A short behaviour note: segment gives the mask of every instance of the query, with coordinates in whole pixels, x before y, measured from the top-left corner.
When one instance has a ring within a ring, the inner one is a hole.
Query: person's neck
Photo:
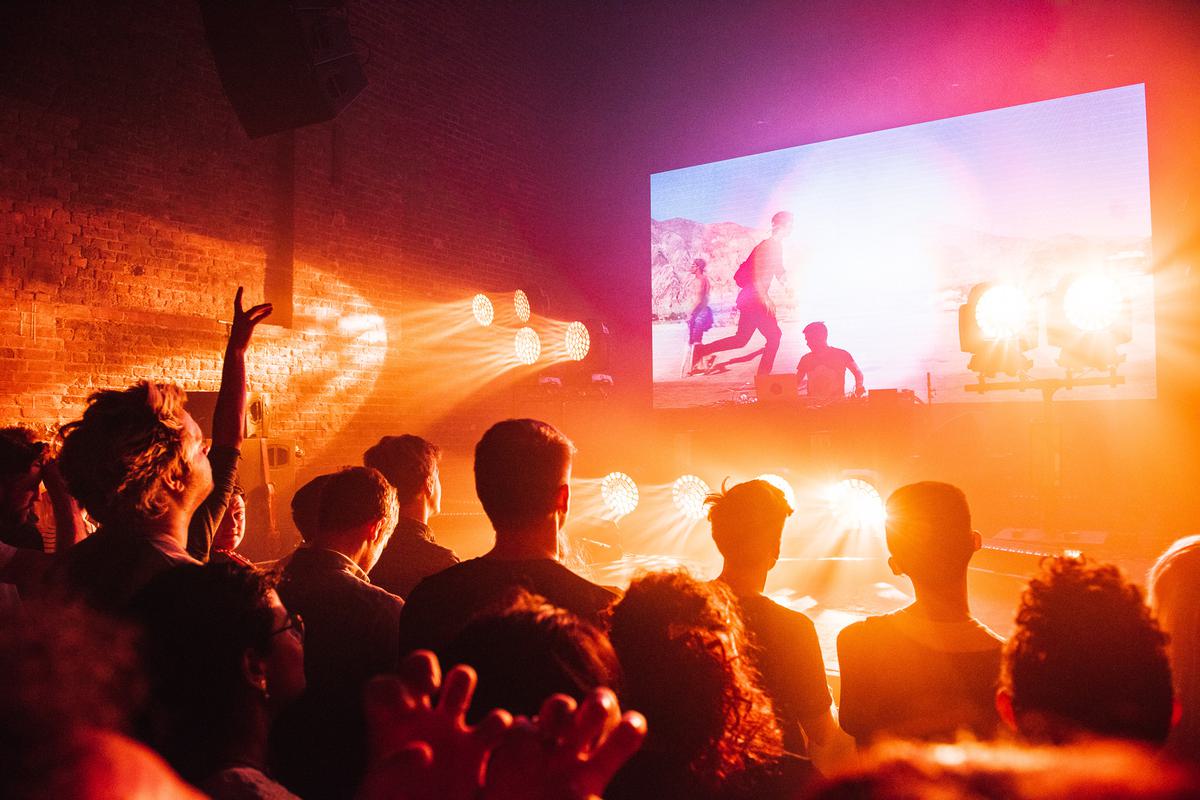
[[[735,594],[740,595],[761,594],[765,587],[766,578],[769,570],[765,567],[732,565],[727,561],[718,579],[732,589]]]
[[[267,757],[267,743],[270,726],[270,715],[260,698],[247,702],[248,709],[230,734],[219,747],[216,758],[218,768],[225,768],[241,766],[249,767],[265,772]]]
[[[314,547],[330,550],[341,554],[356,564],[364,573],[369,572],[370,558],[370,543],[359,539],[351,539],[336,537],[332,537],[326,540],[313,542]]]
[[[942,585],[914,585],[916,599],[910,607],[917,615],[936,622],[955,622],[964,621],[971,618],[965,575],[962,580]]]
[[[558,527],[554,518],[547,518],[543,523],[525,529],[510,531],[497,531],[494,546],[484,557],[500,560],[509,560],[558,559]]]
[[[416,521],[427,526],[430,515],[428,506],[422,497],[399,506],[399,515],[408,519]]]
[[[130,526],[135,532],[148,538],[168,538],[173,540],[181,547],[186,547],[188,538],[188,529],[191,513],[180,507],[173,507],[163,516],[150,520],[142,520]]]

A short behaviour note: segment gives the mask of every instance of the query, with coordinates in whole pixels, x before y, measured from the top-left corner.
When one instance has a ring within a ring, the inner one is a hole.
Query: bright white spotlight
[[[998,284],[985,290],[978,300],[975,309],[976,322],[984,339],[993,341],[1016,337],[1025,329],[1032,312],[1031,303],[1024,293],[1012,285]]]
[[[524,322],[528,322],[531,315],[531,309],[530,302],[526,293],[519,289],[514,292],[514,306],[516,315],[519,321]]]
[[[494,319],[494,308],[490,299],[485,294],[476,294],[472,300],[472,312],[475,319],[479,325],[485,327],[491,325]]]
[[[858,478],[852,478],[840,481],[831,488],[829,494],[830,507],[837,521],[843,526],[854,529],[883,526],[886,516],[885,505],[878,490],[868,481]]]
[[[532,365],[539,359],[541,347],[540,338],[535,330],[529,327],[523,327],[516,332],[514,342],[516,358],[523,364]]]
[[[677,479],[672,486],[672,497],[675,507],[688,518],[694,520],[699,520],[706,516],[705,498],[712,491],[707,483],[697,476],[688,474]]]
[[[793,488],[789,482],[784,478],[776,474],[768,473],[757,476],[756,480],[760,480],[768,483],[781,491],[784,495],[786,501],[789,506],[794,509],[796,508],[795,493]]]
[[[1116,322],[1120,316],[1124,299],[1118,283],[1107,276],[1099,275],[1084,275],[1072,281],[1065,294],[1063,302],[1063,310],[1070,323],[1081,330],[1087,332],[1106,330]]]
[[[636,484],[631,477],[622,472],[614,471],[605,476],[601,482],[601,493],[603,501],[609,510],[618,517],[622,517],[631,513],[637,508],[639,501],[639,493]]]
[[[571,360],[580,361],[586,357],[590,348],[590,336],[587,326],[579,321],[574,321],[567,326],[565,334],[565,343],[567,355]]]

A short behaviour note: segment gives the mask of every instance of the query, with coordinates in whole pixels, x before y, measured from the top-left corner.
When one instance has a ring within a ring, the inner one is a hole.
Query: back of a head
[[[1146,607],[1140,589],[1129,582],[1115,565],[1096,563],[1083,558],[1056,557],[1048,560],[1026,589],[1016,616],[1016,630],[1004,649],[1001,683],[1011,696],[1014,715],[1021,734],[1032,741],[1060,742],[1092,736],[1126,739],[1154,745],[1163,744],[1170,729],[1173,706],[1171,675],[1166,654],[1166,639]]]
[[[787,211],[780,211],[772,216],[771,223],[773,228],[781,228],[792,224],[794,220],[794,217],[792,213]]]
[[[1171,734],[1171,751],[1178,754],[1190,753],[1192,762],[1200,763],[1200,536],[1191,536],[1176,541],[1162,555],[1151,570],[1148,579],[1151,604],[1161,625],[1170,638],[1169,651],[1176,696],[1181,706],[1182,716]]]
[[[1154,757],[1142,748],[1116,742],[1098,742],[1069,746],[1031,747],[1008,743],[967,742],[930,745],[896,740],[880,744],[861,754],[858,764],[849,771],[836,775],[806,797],[810,800],[917,800],[925,798],[955,798],[959,800],[1184,800],[1195,796],[1196,776]]]
[[[762,688],[759,676],[744,656],[750,645],[734,597],[720,584],[699,582],[683,571],[652,573],[636,578],[611,612],[610,639],[621,662],[625,689],[624,702],[646,714],[650,733],[645,750],[688,764],[691,772],[705,782],[718,783],[756,764],[768,763],[781,753],[782,740],[770,700]]]
[[[886,538],[889,551],[905,573],[918,582],[940,583],[962,579],[975,548],[969,509],[964,493],[955,486],[940,482],[926,481],[903,486],[891,494],[887,501]]]
[[[273,576],[231,564],[214,563],[203,565],[183,565],[157,576],[134,597],[130,613],[143,627],[145,660],[151,682],[157,725],[148,733],[152,743],[184,775],[194,780],[204,777],[203,771],[212,767],[204,757],[209,745],[216,747],[233,731],[236,717],[247,700],[244,695],[243,654],[249,648],[265,654],[270,651],[274,617],[267,597],[274,585]]]
[[[554,511],[556,494],[566,479],[574,450],[571,441],[549,424],[531,419],[510,419],[495,424],[487,431],[476,446],[474,467],[476,491],[486,513],[496,531],[505,533],[522,530],[543,520]]]
[[[380,441],[365,452],[363,457],[364,465],[376,469],[396,488],[399,503],[410,502],[432,487],[441,457],[441,449],[419,436],[405,434],[398,436],[383,436]]]
[[[348,531],[383,520],[388,531],[394,527],[397,520],[396,490],[379,471],[368,467],[347,467],[330,475],[321,490],[317,530],[311,539],[319,542]]]
[[[45,447],[29,429],[14,426],[0,429],[0,486],[12,479],[26,474],[41,455]]]
[[[312,479],[299,488],[294,494],[290,504],[293,521],[297,530],[304,541],[309,541],[316,535],[320,524],[320,513],[322,490],[332,476],[328,474],[323,474]]]
[[[777,557],[784,523],[793,510],[780,489],[763,480],[750,480],[706,497],[714,542],[726,561],[736,564],[753,564]]]
[[[604,686],[619,689],[619,668],[616,656],[605,634],[570,611],[552,605],[542,597],[521,590],[493,609],[477,615],[440,654],[444,670],[455,664],[469,664],[477,671],[478,681],[469,716],[471,721],[479,720],[495,707],[532,718],[539,712],[542,702],[552,694],[562,693],[581,701],[592,689]]]
[[[91,395],[82,418],[63,426],[63,442],[59,463],[70,490],[92,518],[105,525],[160,517],[167,508],[164,485],[167,480],[183,480],[190,470],[183,448],[185,392],[177,386],[143,381],[125,390],[102,390]]]

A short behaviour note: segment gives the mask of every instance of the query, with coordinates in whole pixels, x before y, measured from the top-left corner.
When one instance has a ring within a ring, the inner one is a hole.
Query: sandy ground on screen
[[[757,331],[745,348],[717,353],[713,373],[679,378],[687,347],[687,330],[684,322],[655,323],[652,330],[654,407],[659,408],[678,408],[732,403],[739,390],[753,387],[764,339]],[[867,388],[896,388],[913,390],[923,400],[927,399],[925,372],[929,372],[935,403],[1018,401],[1039,401],[1040,393],[1010,391],[979,394],[963,390],[965,385],[977,383],[977,377],[966,369],[969,356],[958,350],[957,309],[939,312],[937,322],[939,349],[906,365],[895,365],[873,354],[869,346],[848,347],[863,372]],[[1134,300],[1133,339],[1119,349],[1127,358],[1118,371],[1126,383],[1117,387],[1082,387],[1057,393],[1056,399],[1090,400],[1155,398],[1156,391],[1155,356],[1155,329],[1153,316],[1152,287],[1147,280],[1146,288]],[[806,321],[780,320],[783,339],[774,364],[773,373],[793,373],[801,356],[807,351],[802,331]],[[844,331],[879,328],[879,321],[873,314],[841,315],[836,323],[830,321],[830,345],[841,347],[848,337]],[[1062,377],[1064,371],[1054,363],[1059,349],[1046,346],[1043,334],[1039,347],[1029,353],[1035,362],[1030,374],[1034,378]],[[706,343],[735,333],[736,323],[715,327],[704,335]],[[908,332],[894,326],[880,334],[903,342]],[[847,375],[847,391],[853,387]]]

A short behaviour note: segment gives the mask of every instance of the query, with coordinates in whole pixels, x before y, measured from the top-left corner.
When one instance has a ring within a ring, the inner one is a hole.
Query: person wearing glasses
[[[144,738],[187,780],[218,800],[245,798],[288,800],[296,797],[273,778],[267,765],[268,736],[276,719],[305,689],[303,619],[285,608],[274,588],[274,576],[231,563],[183,566],[159,574],[136,595],[131,603],[132,617],[142,625],[144,659],[150,683],[151,702],[141,726]]]

